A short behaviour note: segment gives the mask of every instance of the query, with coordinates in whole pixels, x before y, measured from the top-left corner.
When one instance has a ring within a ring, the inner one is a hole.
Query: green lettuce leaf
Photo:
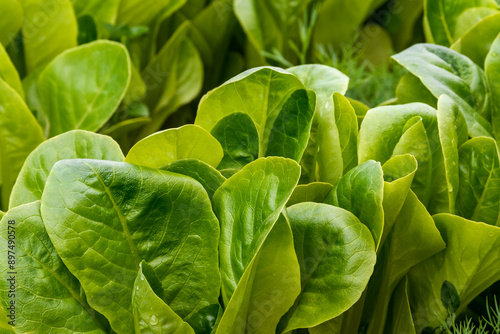
[[[181,107],[192,101],[201,92],[203,81],[203,64],[199,53],[194,45],[187,36],[191,24],[187,22],[177,29],[175,33],[161,49],[148,63],[142,71],[142,77],[146,85],[146,94],[144,102],[150,109],[152,121],[139,132],[138,139],[141,139],[159,130],[167,118]]]
[[[195,334],[194,330],[175,313],[161,298],[157,296],[149,283],[148,278],[145,274],[143,268],[146,262],[142,262],[139,269],[137,276],[134,283],[132,297],[132,304],[134,320],[135,333],[154,334],[170,333],[181,334]]]
[[[444,93],[458,103],[467,122],[470,137],[481,136],[491,136],[491,126],[489,122],[491,118],[490,99],[487,90],[486,79],[483,70],[468,58],[452,50],[441,46],[428,44],[417,44],[392,57],[399,63],[410,71],[414,76],[418,77],[426,88],[437,98]]]
[[[424,28],[426,40],[432,43],[449,46],[459,37],[455,33],[458,19],[461,14],[468,9],[476,7],[498,8],[498,5],[495,0],[476,0],[472,1],[468,0],[424,0]]]
[[[500,275],[500,267],[498,266],[500,241],[500,228],[482,223],[475,222],[456,216],[448,214],[438,214],[433,217],[438,228],[446,244],[446,249],[433,256],[412,269],[409,274],[409,298],[413,313],[416,332],[420,333],[426,326],[436,327],[440,325],[438,318],[446,319],[448,311],[441,302],[441,286],[445,280],[449,281],[457,290],[461,306],[456,311],[457,315],[461,314],[467,306],[477,295],[496,281]]]
[[[0,147],[0,163],[2,187],[2,208],[7,209],[10,195],[12,188],[21,169],[28,155],[41,143],[45,140],[40,126],[20,96],[10,86],[0,79],[0,140],[2,144]]]
[[[325,204],[311,203],[301,203],[288,208],[287,212],[293,232],[295,249],[300,266],[301,280],[301,289],[300,294],[294,304],[280,322],[279,328],[286,332],[299,328],[306,328],[318,325],[339,315],[349,308],[358,300],[366,286],[372,273],[376,258],[375,251],[375,246],[369,230],[352,214],[346,210]]]
[[[500,226],[500,161],[497,144],[493,139],[489,138],[479,137],[470,140],[460,147],[458,164],[459,170],[459,179],[460,185],[458,191],[456,205],[456,211],[458,215],[471,220],[483,222],[488,224]]]
[[[188,176],[199,182],[203,187],[211,200],[216,191],[224,182],[227,179],[218,171],[215,168],[204,162],[196,159],[184,159],[175,161],[161,168],[163,170],[172,172]]]
[[[500,33],[492,43],[491,48],[485,59],[485,71],[488,84],[491,95],[492,103],[492,116],[493,132],[498,142],[500,138],[500,70]]]
[[[470,29],[455,42],[450,48],[461,53],[469,58],[482,68],[484,68],[486,56],[490,50],[491,45],[500,31],[500,13],[495,13],[484,18]]]
[[[226,116],[219,121],[211,131],[211,134],[221,143],[224,153],[224,157],[217,167],[224,175],[230,176],[242,168],[247,164],[258,158],[259,152],[259,139],[257,129],[253,121],[248,114],[241,112],[236,112]]]
[[[391,303],[389,306],[387,326],[385,328],[384,333],[391,334],[398,334],[402,333],[411,334],[416,334],[409,302],[408,291],[408,278],[404,277],[395,289],[391,299]]]
[[[444,160],[446,183],[446,189],[442,189],[448,194],[447,208],[444,212],[455,214],[455,206],[457,194],[459,187],[459,159],[458,148],[468,139],[467,130],[467,126],[464,118],[460,111],[459,107],[452,99],[443,94],[439,99],[438,104],[437,115],[440,141]]]
[[[363,163],[353,169],[343,176],[326,198],[324,203],[333,205],[344,209],[354,214],[370,231],[373,238],[376,250],[378,249],[381,239],[384,226],[384,213],[382,204],[384,188],[384,179],[381,164],[372,160]]]
[[[150,264],[160,279],[164,294],[163,300],[184,320],[196,316],[198,311],[217,302],[220,292],[220,278],[218,268],[218,255],[219,225],[213,213],[208,196],[201,185],[192,179],[181,175],[120,162],[75,159],[56,162],[48,178],[42,198],[42,217],[55,248],[65,264],[81,283],[90,305],[105,316],[117,333],[129,333],[134,331],[132,303],[133,285],[142,259]]]
[[[333,185],[329,183],[321,182],[313,182],[305,185],[301,184],[296,186],[286,205],[288,207],[298,203],[307,202],[324,203],[325,199],[332,189]]]
[[[117,143],[109,137],[81,130],[74,130],[49,139],[41,144],[29,154],[20,172],[12,191],[9,204],[10,208],[29,203],[41,199],[47,178],[54,164],[58,161],[66,159],[91,159],[115,161],[124,161],[124,157]]]
[[[308,131],[314,110],[315,99],[310,94],[306,94],[304,87],[298,78],[289,73],[277,68],[264,67],[249,70],[240,74],[219,87],[206,94],[202,99],[199,106],[195,124],[204,128],[208,131],[212,131],[216,124],[225,117],[235,112],[243,112],[250,116],[256,127],[259,137],[259,157],[264,157],[268,153],[287,153],[285,157],[294,158],[303,152],[308,139]],[[288,116],[301,121],[299,125],[295,123],[290,134],[284,133],[282,127]],[[269,141],[272,134],[277,141],[274,145]]]
[[[388,314],[388,308],[391,295],[398,284],[411,268],[445,248],[445,244],[429,213],[413,192],[410,191],[402,208],[378,255],[374,273],[369,283],[365,305],[363,312],[362,325],[368,325],[367,334],[377,334],[383,332]]]
[[[7,84],[11,86],[23,99],[24,97],[24,93],[20,78],[16,68],[15,67],[5,49],[1,43],[0,46],[0,79],[4,80]]]
[[[84,333],[98,334],[106,332],[106,324],[88,304],[81,292],[80,282],[74,277],[62,262],[47,233],[40,215],[40,200],[9,210],[0,223],[0,268],[3,278],[0,284],[0,296],[2,313],[10,316],[11,301],[15,301],[15,312],[14,319],[9,317],[8,321],[14,320],[15,327],[10,327],[17,333]],[[15,286],[15,297],[9,296],[12,282]],[[13,255],[15,265],[9,262],[9,255]],[[8,281],[13,275],[16,281]]]
[[[6,47],[11,43],[18,32],[21,28],[23,23],[23,11],[22,2],[15,0],[5,0],[0,3],[0,12],[4,13],[8,13],[8,15],[3,15],[2,19],[0,23],[0,44]]]
[[[214,212],[219,219],[221,227],[221,234],[219,247],[222,282],[222,296],[225,304],[227,304],[237,287],[238,283],[265,240],[290,196],[299,179],[300,169],[297,163],[292,160],[279,157],[272,157],[259,159],[247,165],[241,170],[228,179],[216,192],[212,200]]]
[[[126,162],[153,168],[159,168],[177,160],[186,159],[197,159],[215,167],[219,164],[223,156],[223,151],[221,146],[218,141],[205,130],[198,126],[188,124],[176,129],[168,129],[154,134],[141,140],[132,147],[126,157]]]
[[[23,41],[23,45],[27,72],[30,73],[38,68],[46,65],[62,52],[77,46],[78,25],[72,5],[70,0],[24,0],[19,2],[23,5],[24,16],[22,29]],[[80,76],[86,71],[84,70],[77,74]],[[71,78],[75,77],[71,74]]]
[[[72,49],[59,55],[43,70],[38,80],[39,97],[42,110],[49,120],[49,133],[51,137],[70,130],[81,129],[95,132],[103,126],[112,115],[125,95],[130,79],[130,61],[127,51],[123,45],[113,42],[101,40]]]
[[[275,333],[279,320],[293,304],[300,291],[300,270],[294,248],[292,233],[288,221],[284,216],[280,215],[261,247],[248,265],[239,282],[227,306],[217,331],[218,334],[233,333]]]

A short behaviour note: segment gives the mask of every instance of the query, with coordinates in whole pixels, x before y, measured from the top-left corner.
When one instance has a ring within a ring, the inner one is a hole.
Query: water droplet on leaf
[[[150,320],[150,324],[153,325],[154,325],[158,324],[158,320],[156,316],[154,315],[153,315]]]

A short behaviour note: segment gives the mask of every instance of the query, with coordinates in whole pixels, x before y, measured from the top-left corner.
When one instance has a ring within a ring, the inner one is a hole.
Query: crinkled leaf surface
[[[376,258],[375,251],[375,246],[369,230],[351,213],[343,209],[326,204],[310,203],[301,203],[288,208],[287,212],[293,232],[295,249],[300,266],[301,280],[301,290],[300,294],[292,307],[280,322],[280,327],[285,332],[298,328],[306,328],[318,325],[339,315],[349,308],[358,300],[366,286],[372,273]]]
[[[499,33],[500,31],[500,12],[486,17],[474,26],[458,39],[450,48],[468,57],[482,68],[484,67],[485,59],[493,42]]]
[[[25,60],[28,73],[47,64],[63,51],[77,46],[78,24],[70,0],[24,0],[19,2],[23,5],[24,16],[22,29]]]
[[[48,178],[42,198],[42,217],[46,225],[47,231],[58,253],[68,268],[80,280],[90,305],[108,318],[113,329],[119,333],[131,333],[134,327],[132,313],[132,292],[140,261],[145,260],[152,266],[160,280],[164,290],[164,300],[174,312],[184,319],[191,316],[204,307],[216,303],[220,292],[217,249],[219,236],[219,225],[213,213],[208,196],[201,185],[192,179],[181,175],[120,162],[75,159],[56,162]]]
[[[470,302],[481,292],[495,282],[500,275],[500,267],[498,266],[500,241],[500,228],[482,223],[475,222],[456,216],[448,214],[438,214],[433,217],[438,228],[446,244],[446,249],[426,260],[411,270],[409,276],[409,297],[413,312],[416,331],[420,333],[423,328],[427,326],[435,327],[440,325],[437,317],[446,318],[447,312],[441,301],[441,286],[445,280],[451,282],[458,292],[460,304],[457,314],[462,313]]]
[[[318,22],[314,31],[314,39],[315,43],[339,45],[343,42],[348,42],[355,32],[372,10],[379,6],[381,1],[373,0],[356,0],[347,2],[340,0],[327,0],[322,2],[319,12]],[[332,22],[335,22],[336,29],[332,29]]]
[[[259,250],[248,266],[240,280],[227,306],[218,328],[217,333],[223,334],[228,333],[274,333],[280,319],[293,304],[300,292],[300,270],[294,248],[292,233],[288,222],[282,214],[270,232]]]
[[[85,296],[80,293],[81,287],[80,283],[70,272],[62,262],[47,233],[40,215],[40,200],[9,210],[0,223],[0,268],[3,278],[0,284],[0,290],[2,313],[10,306],[10,300],[15,300],[16,315],[15,316],[15,333],[39,333],[44,334],[55,333],[104,333],[104,326],[96,319],[96,312],[85,302]],[[6,279],[15,276],[15,299],[8,296],[11,282]],[[14,255],[15,261],[14,269],[9,268],[8,254]],[[13,234],[15,238],[8,237]],[[8,240],[15,241],[11,244]]]
[[[384,224],[384,214],[382,204],[384,185],[383,171],[380,163],[371,160],[363,163],[353,169],[343,176],[326,198],[325,203],[342,208],[354,214],[362,223],[368,227],[374,240],[375,248],[378,249],[382,235]]]
[[[500,162],[497,144],[493,139],[489,138],[479,137],[470,140],[460,147],[458,164],[459,166],[459,179],[460,185],[457,196],[456,210],[458,215],[471,220],[476,221],[484,222],[488,224],[500,226]]]
[[[211,131],[221,119],[235,112],[242,112],[248,114],[253,121],[257,129],[259,137],[259,157],[265,156],[268,149],[269,138],[273,127],[280,114],[282,115],[281,122],[285,121],[284,117],[287,113],[292,117],[298,117],[302,115],[312,115],[310,98],[304,96],[305,91],[299,92],[293,98],[292,95],[298,90],[303,90],[304,86],[298,78],[289,73],[277,68],[265,67],[248,70],[240,74],[219,87],[213,90],[203,97],[199,106],[195,124]],[[296,143],[302,145],[307,144],[307,138],[305,143]],[[280,132],[275,129],[275,133]]]
[[[134,320],[135,333],[160,334],[164,333],[181,334],[195,334],[194,330],[175,313],[161,298],[156,295],[149,282],[147,277],[144,273],[141,265],[135,280],[132,297],[132,305]]]
[[[358,161],[361,163],[368,160],[375,160],[384,163],[393,156],[393,152],[401,137],[405,131],[405,126],[409,120],[417,116],[421,118],[431,145],[433,152],[439,148],[439,143],[436,116],[436,110],[422,103],[411,103],[411,104],[392,106],[384,106],[371,109],[366,115],[361,126],[359,136],[359,140]]]
[[[161,168],[163,170],[172,172],[188,176],[196,180],[203,186],[209,197],[211,199],[216,191],[224,182],[227,179],[218,171],[215,168],[204,162],[196,159],[189,159],[177,160]]]
[[[0,79],[0,141],[1,143],[0,148],[2,191],[2,208],[7,209],[10,194],[13,186],[26,158],[39,144],[45,140],[40,126],[20,96],[8,85],[4,81]]]
[[[487,86],[484,72],[468,58],[452,50],[441,46],[428,44],[417,44],[392,57],[399,63],[409,70],[412,74],[419,78],[425,87],[437,98],[444,93],[458,103],[467,122],[469,134],[471,136],[491,136],[491,126],[488,122],[491,118],[490,99],[487,93]]]
[[[260,248],[272,228],[298,181],[300,173],[300,168],[297,163],[292,160],[279,157],[271,157],[259,159],[247,165],[241,170],[228,179],[216,192],[212,200],[214,212],[219,219],[221,227],[221,233],[219,249],[222,280],[222,295],[227,305],[245,271]]]
[[[125,47],[118,43],[102,40],[83,45],[61,54],[48,65],[41,74],[38,80],[38,85],[40,101],[44,114],[48,117],[50,129],[48,135],[53,136],[74,129],[80,129],[94,132],[101,128],[112,115],[125,95],[130,78],[130,61]]]
[[[236,172],[247,164],[258,158],[259,152],[259,137],[256,126],[251,118],[248,114],[241,112],[235,112],[221,119],[210,132],[220,143],[224,152],[224,156],[217,167],[223,173]]]
[[[177,160],[186,159],[197,159],[215,167],[219,164],[223,156],[223,151],[221,145],[212,135],[202,128],[198,126],[188,124],[176,129],[168,129],[154,134],[141,140],[132,147],[126,157],[126,162],[153,168],[159,168]]]
[[[19,30],[22,26],[23,22],[23,8],[21,2],[17,0],[5,0],[0,3],[0,12],[5,13],[10,13],[7,15],[3,15],[2,19],[0,23],[0,43],[4,46],[8,46],[12,41]]]
[[[483,7],[498,8],[498,4],[493,0],[424,0],[424,27],[426,38],[429,42],[446,46],[451,45],[459,36],[455,35],[457,20],[462,13],[469,8],[478,7]]]
[[[81,130],[74,130],[49,139],[38,146],[27,158],[20,172],[12,191],[9,205],[11,208],[22,204],[26,204],[41,199],[46,180],[53,166],[57,161],[67,159],[91,159],[115,161],[124,161],[124,157],[119,146],[112,138],[105,136]]]
[[[414,155],[418,162],[419,167],[415,175],[412,188],[422,202],[432,210],[436,209],[432,206],[442,202],[442,197],[447,198],[447,194],[436,191],[436,188],[442,189],[441,182],[446,187],[446,180],[439,176],[444,168],[442,154],[439,139],[436,110],[422,103],[412,103],[405,105],[385,106],[372,109],[366,115],[360,130],[359,145],[359,161],[361,162],[372,159],[384,163],[391,157],[408,153]]]
[[[21,97],[24,97],[24,93],[20,78],[16,68],[15,67],[5,49],[1,43],[0,46],[0,79],[4,80],[7,84],[11,86]]]
[[[397,285],[413,266],[421,262],[445,248],[445,244],[429,213],[413,192],[410,191],[403,206],[386,239],[377,258],[377,264],[368,288],[366,303],[369,307],[363,310],[363,321],[368,324],[367,333],[374,334],[383,332],[387,316],[390,297]]]

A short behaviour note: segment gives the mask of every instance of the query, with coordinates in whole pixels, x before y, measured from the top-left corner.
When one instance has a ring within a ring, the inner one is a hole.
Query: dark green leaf
[[[78,30],[79,28],[78,37],[78,45],[89,43],[94,41],[99,38],[99,33],[97,24],[96,19],[91,15],[87,14],[78,17]]]
[[[457,290],[456,289],[454,285],[450,282],[446,280],[442,283],[441,290],[441,300],[443,304],[443,305],[449,312],[454,313],[456,312],[460,305],[460,301]]]
[[[221,144],[224,152],[224,156],[217,168],[222,171],[229,169],[237,171],[249,163],[258,158],[259,150],[259,139],[256,127],[254,123],[248,114],[241,112],[235,112],[221,119],[210,132]]]
[[[409,70],[414,76],[418,77],[424,86],[437,98],[443,94],[447,95],[458,104],[467,122],[470,137],[481,136],[491,136],[491,126],[488,122],[491,118],[490,99],[487,90],[486,78],[482,70],[468,58],[452,50],[441,46],[428,44],[417,44],[392,57],[399,63]]]

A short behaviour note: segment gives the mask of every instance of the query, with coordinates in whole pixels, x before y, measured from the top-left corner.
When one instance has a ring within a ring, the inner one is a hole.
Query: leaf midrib
[[[132,240],[131,234],[128,227],[127,223],[127,219],[123,215],[120,210],[108,188],[101,177],[94,168],[94,167],[86,162],[87,165],[95,174],[102,186],[110,200],[122,226],[123,232],[125,236],[133,257],[134,257],[136,270],[139,270],[139,265],[141,261],[136,248]],[[114,169],[113,172],[114,175]],[[142,168],[141,171],[142,173]]]

